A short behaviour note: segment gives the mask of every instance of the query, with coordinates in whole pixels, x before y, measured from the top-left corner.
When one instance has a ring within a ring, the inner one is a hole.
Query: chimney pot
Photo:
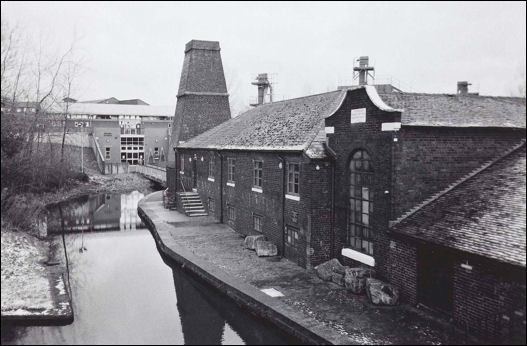
[[[458,81],[457,84],[457,94],[460,95],[468,95],[468,86],[471,85],[468,81]]]

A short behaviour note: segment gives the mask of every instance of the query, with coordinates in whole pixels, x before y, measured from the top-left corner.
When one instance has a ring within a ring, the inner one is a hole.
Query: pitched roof
[[[333,91],[331,92],[260,105],[195,137],[184,143],[178,144],[179,148],[197,148],[206,149],[280,151],[305,151],[311,146],[309,153],[317,157],[322,157],[320,140],[313,142],[316,137],[320,139],[320,134],[324,127],[323,122],[324,118],[335,112],[345,97],[347,91]]]
[[[393,227],[392,231],[440,245],[509,263],[526,267],[526,159],[525,142],[514,151],[498,160],[494,163],[411,215]]]
[[[476,127],[495,127],[526,128],[526,98],[512,97],[501,97],[468,95],[432,94],[396,92],[381,93],[383,89],[379,90],[380,96],[389,106],[402,110],[401,120],[402,125],[417,126]]]

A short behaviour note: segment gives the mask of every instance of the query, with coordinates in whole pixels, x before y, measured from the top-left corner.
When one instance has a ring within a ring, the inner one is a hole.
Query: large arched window
[[[373,255],[373,245],[371,223],[371,215],[373,211],[373,172],[370,157],[366,151],[359,150],[354,153],[350,162],[350,180],[349,203],[349,215],[348,244],[353,248],[366,254]]]

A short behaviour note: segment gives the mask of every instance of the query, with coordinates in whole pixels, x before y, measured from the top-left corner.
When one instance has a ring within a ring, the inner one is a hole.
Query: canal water
[[[68,259],[75,317],[74,322],[68,326],[20,327],[2,326],[2,344],[291,344],[297,342],[261,320],[254,318],[227,298],[215,291],[160,255],[154,240],[137,215],[137,202],[144,196],[137,191],[129,194],[104,194],[83,197],[79,200],[51,208],[48,220],[48,231],[61,240],[63,230]]]

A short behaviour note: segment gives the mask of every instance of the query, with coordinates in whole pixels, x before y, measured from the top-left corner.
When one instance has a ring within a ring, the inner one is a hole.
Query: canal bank
[[[48,209],[61,205],[66,205],[88,194],[92,195],[106,192],[120,193],[138,190],[148,194],[157,188],[148,180],[134,173],[117,176],[105,176],[96,171],[87,169],[89,180],[72,182],[63,188],[53,192],[39,193],[24,193],[17,195],[12,205],[6,212],[2,211],[2,267],[1,276],[2,282],[1,319],[2,323],[21,325],[63,325],[71,323],[74,318],[68,277],[67,260],[61,240],[47,233],[47,226],[52,220],[47,217]]]
[[[226,295],[253,314],[266,320],[305,343],[320,344],[421,344],[466,343],[466,337],[458,334],[447,325],[441,324],[406,306],[380,307],[371,305],[364,296],[355,296],[336,284],[320,280],[314,273],[303,269],[288,260],[280,258],[260,258],[252,251],[243,247],[243,238],[226,225],[218,223],[210,217],[190,218],[175,211],[163,209],[161,191],[147,196],[139,202],[138,209],[139,214],[155,238],[160,251],[197,277]],[[274,289],[284,296],[272,297],[262,292],[266,289]]]
[[[154,239],[137,215],[137,203],[141,194],[136,191],[128,194],[102,194],[62,207],[62,218],[54,217],[55,221],[49,224],[49,233],[59,235],[54,237],[65,245],[59,249],[67,252],[69,260],[70,278],[75,314],[75,322],[64,326],[10,326],[2,324],[1,344],[111,344],[143,344],[147,345],[166,344],[172,345],[189,344],[203,345],[212,344],[244,344],[259,345],[298,344],[298,341],[250,315],[226,297],[183,270],[166,256],[161,256]],[[94,226],[89,232],[82,226],[89,224]],[[65,226],[63,233],[60,226],[63,222]]]

